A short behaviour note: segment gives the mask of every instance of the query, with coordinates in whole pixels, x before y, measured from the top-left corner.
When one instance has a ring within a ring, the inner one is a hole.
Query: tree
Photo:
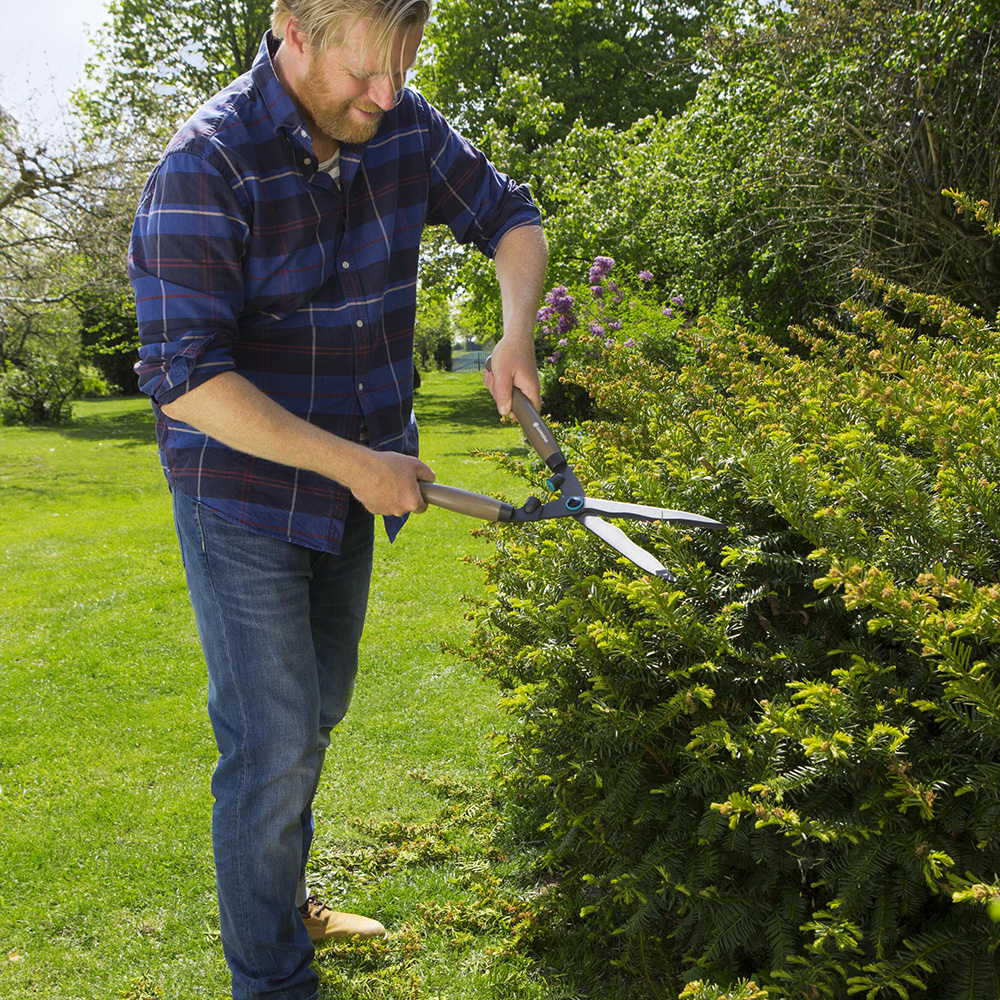
[[[729,298],[739,314],[777,330],[821,307],[829,311],[853,288],[852,269],[860,264],[926,291],[948,295],[993,315],[1000,306],[1000,252],[977,223],[960,218],[943,189],[956,188],[995,202],[1000,195],[996,151],[1000,146],[1000,35],[986,3],[958,6],[946,0],[801,0],[793,6],[737,0],[706,34],[702,62],[711,70],[692,105],[671,125],[676,138],[678,229],[693,231],[701,259],[698,269],[707,298]]]
[[[131,370],[138,338],[134,313],[124,267],[131,222],[141,187],[168,134],[204,99],[250,68],[271,16],[268,0],[114,0],[108,6],[108,19],[96,38],[97,50],[87,65],[89,84],[73,95],[91,156],[104,158],[113,178],[75,233],[78,244],[95,244],[95,254],[84,248],[78,260],[78,275],[86,279],[71,298],[78,311],[83,354],[114,384],[127,392],[135,389]]]
[[[111,314],[118,316],[120,340],[128,340],[130,315],[119,306],[126,288],[125,261],[130,217],[144,165],[132,162],[125,150],[107,159],[96,150],[64,139],[43,144],[31,139],[9,116],[0,121],[0,370],[3,376],[6,418],[20,420],[61,420],[69,415],[68,399],[83,385],[80,368],[94,360],[119,387],[133,382],[120,359],[112,358],[106,342],[97,353],[81,342],[80,326],[88,313],[91,325],[106,325]]]
[[[427,292],[422,286],[418,296],[418,303],[414,335],[414,360],[419,369],[426,371],[440,367],[450,371],[451,361],[451,345],[454,332],[449,303],[445,297]]]
[[[78,93],[75,99],[89,124],[90,136],[99,140],[130,134],[137,128],[144,132],[169,129],[203,100],[250,68],[265,30],[269,27],[271,4],[265,0],[112,0],[108,8],[109,18],[97,38],[98,51],[86,67],[92,85]]]
[[[511,88],[533,87],[542,100],[559,102],[560,110],[552,122],[552,137],[564,136],[578,119],[589,125],[625,127],[650,113],[672,114],[684,107],[695,91],[696,75],[683,43],[699,34],[703,19],[700,9],[674,0],[604,4],[591,0],[554,0],[550,3],[520,0],[495,5],[472,0],[440,0],[426,34],[426,48],[418,76],[420,89],[474,139],[480,137],[489,122],[515,133],[524,126],[516,105],[504,107],[504,93]]]
[[[428,29],[415,84],[502,170],[528,185],[541,208],[550,234],[550,271],[558,276],[567,275],[610,244],[604,237],[629,229],[630,243],[636,244],[634,191],[623,211],[630,218],[621,225],[613,216],[619,201],[614,179],[628,170],[627,161],[639,132],[625,138],[637,121],[676,114],[693,97],[699,75],[688,44],[699,35],[709,3],[690,5],[668,0],[610,5],[590,0],[559,0],[541,4],[520,0],[497,5],[470,0],[440,0]],[[426,284],[441,282],[451,293],[464,293],[471,320],[486,338],[498,337],[501,327],[492,268],[475,253],[455,253],[433,234],[425,242]],[[648,214],[650,201],[641,204]]]

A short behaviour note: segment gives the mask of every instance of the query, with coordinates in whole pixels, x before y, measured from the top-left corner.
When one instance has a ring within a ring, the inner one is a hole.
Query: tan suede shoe
[[[310,896],[299,910],[311,940],[315,943],[330,939],[341,939],[353,937],[369,938],[386,936],[386,930],[382,924],[375,920],[363,916],[335,911],[314,896]]]

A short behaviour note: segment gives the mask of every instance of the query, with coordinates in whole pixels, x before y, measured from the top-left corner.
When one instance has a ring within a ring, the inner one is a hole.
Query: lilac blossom
[[[599,336],[603,336],[605,332],[604,328],[599,324],[595,322],[592,322],[589,327],[590,333]]]
[[[615,265],[614,259],[609,257],[599,256],[595,258],[589,272],[589,279],[591,286],[599,285]]]
[[[546,295],[545,300],[552,308],[555,313],[566,315],[572,311],[574,304],[574,300],[564,285],[560,285],[555,287]]]
[[[671,301],[678,307],[683,307],[685,303],[684,297],[681,293],[671,297]]]
[[[674,314],[674,310],[670,307],[666,307],[661,311],[663,315],[668,318],[673,318]]]
[[[630,338],[625,341],[623,346],[626,348],[631,348],[635,346],[635,342],[633,338]]]
[[[653,278],[653,273],[645,269],[640,271],[638,276],[640,281],[644,283],[649,283]]]
[[[568,333],[575,327],[577,320],[573,312],[574,300],[564,285],[559,285],[552,289],[546,296],[545,300],[548,305],[540,311],[544,312],[546,308],[550,310],[546,318],[550,320],[554,315],[558,315],[557,326],[557,331],[560,336]]]

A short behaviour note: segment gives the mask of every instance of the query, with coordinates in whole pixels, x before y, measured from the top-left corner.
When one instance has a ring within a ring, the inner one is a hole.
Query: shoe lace
[[[309,913],[318,917],[322,915],[323,911],[333,912],[331,907],[314,895],[310,895],[300,909],[304,913]]]

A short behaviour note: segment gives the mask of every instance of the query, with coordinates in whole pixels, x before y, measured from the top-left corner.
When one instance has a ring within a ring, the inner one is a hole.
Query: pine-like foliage
[[[501,684],[516,724],[505,739],[508,791],[540,805],[549,859],[568,885],[580,885],[585,917],[615,926],[638,963],[656,955],[682,979],[728,984],[747,976],[771,997],[995,1000],[1000,993],[1000,932],[990,913],[1000,907],[1000,583],[1000,333],[956,305],[859,275],[865,296],[845,306],[845,329],[798,330],[791,351],[757,335],[708,322],[676,332],[685,345],[669,366],[628,323],[629,300],[618,293],[614,341],[583,318],[563,340],[573,379],[588,390],[603,418],[559,435],[590,494],[705,513],[726,522],[728,532],[712,534],[629,524],[626,530],[675,571],[676,585],[645,577],[577,525],[560,522],[494,530],[499,554],[488,570],[493,597],[481,610],[471,655]],[[611,306],[606,295],[589,306],[599,320]]]

